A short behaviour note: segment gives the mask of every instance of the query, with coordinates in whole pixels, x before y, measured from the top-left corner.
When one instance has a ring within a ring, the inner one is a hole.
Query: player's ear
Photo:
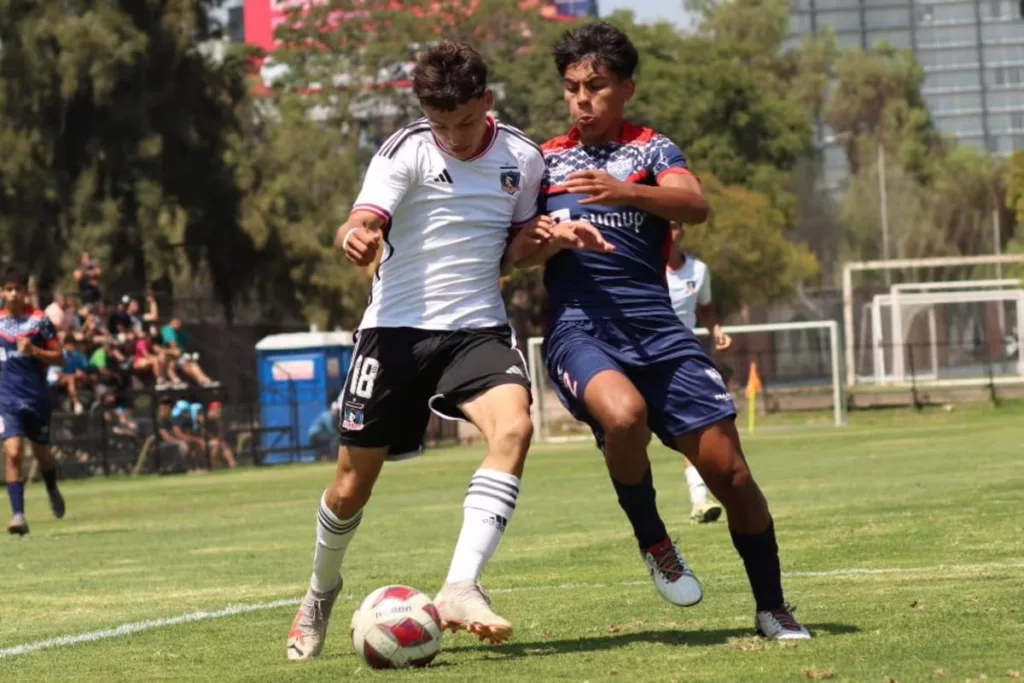
[[[632,79],[627,79],[623,84],[627,102],[631,100],[635,94],[636,86],[636,82]]]
[[[485,94],[485,102],[488,113],[494,110],[495,100],[495,96],[492,90],[488,89]]]

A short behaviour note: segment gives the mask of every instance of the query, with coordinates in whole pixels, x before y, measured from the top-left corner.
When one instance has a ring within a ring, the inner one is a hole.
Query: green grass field
[[[0,615],[0,681],[254,681],[559,681],[859,681],[1006,680],[1024,671],[1024,406],[854,415],[851,428],[757,433],[745,442],[755,473],[772,503],[783,554],[787,596],[817,639],[789,647],[752,637],[752,599],[724,523],[696,528],[687,522],[688,502],[679,458],[659,447],[652,452],[661,509],[707,590],[700,606],[684,610],[660,601],[647,577],[598,455],[590,444],[535,447],[515,518],[484,580],[498,609],[518,627],[510,645],[487,647],[466,636],[448,637],[434,667],[420,671],[381,673],[362,668],[347,638],[347,622],[360,597],[382,584],[403,582],[432,594],[443,579],[459,525],[464,488],[482,456],[479,448],[439,450],[412,461],[388,465],[346,562],[346,590],[322,659],[301,665],[285,661],[284,641],[295,607],[291,605],[16,655],[11,647],[136,622],[300,597],[309,576],[317,499],[333,472],[329,466],[297,466],[179,477],[71,482],[64,487],[70,513],[63,521],[50,520],[41,485],[32,485],[28,501],[31,536],[0,540],[4,600]]]

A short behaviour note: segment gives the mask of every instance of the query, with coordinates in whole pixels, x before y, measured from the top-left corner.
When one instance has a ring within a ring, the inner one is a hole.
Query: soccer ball
[[[351,623],[351,638],[357,653],[369,667],[376,669],[397,669],[426,666],[434,659],[441,647],[442,629],[440,614],[430,598],[414,588],[398,585],[379,587],[365,598],[353,615]]]

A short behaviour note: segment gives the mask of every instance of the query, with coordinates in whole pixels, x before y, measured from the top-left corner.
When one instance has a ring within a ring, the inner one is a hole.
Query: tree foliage
[[[0,237],[8,248],[8,258],[28,264],[39,274],[43,288],[61,281],[82,248],[99,254],[107,264],[109,284],[124,290],[139,290],[154,282],[166,288],[184,270],[204,270],[225,304],[233,301],[254,275],[247,267],[254,246],[237,221],[241,197],[228,156],[230,139],[238,124],[238,105],[248,97],[243,65],[235,59],[212,65],[194,46],[205,31],[204,4],[197,0],[92,3],[79,0],[0,1],[0,188]]]

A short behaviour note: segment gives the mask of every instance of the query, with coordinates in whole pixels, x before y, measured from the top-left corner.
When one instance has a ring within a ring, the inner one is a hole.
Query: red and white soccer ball
[[[351,623],[351,636],[356,652],[369,667],[376,669],[397,669],[428,666],[440,650],[443,632],[439,613],[429,597],[413,588],[399,585],[378,588],[366,597],[353,615]]]

